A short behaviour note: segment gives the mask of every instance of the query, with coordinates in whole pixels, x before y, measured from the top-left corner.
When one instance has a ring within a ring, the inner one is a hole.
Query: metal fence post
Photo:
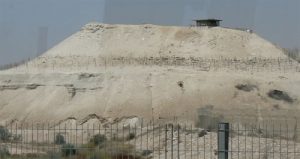
[[[228,159],[228,155],[229,141],[229,123],[219,123],[218,126],[218,159]]]
[[[165,159],[169,159],[167,157],[168,153],[167,155],[168,151],[167,145],[168,146],[167,140],[168,142],[167,136],[168,138],[167,132],[168,134],[168,127],[166,123],[165,128]]]

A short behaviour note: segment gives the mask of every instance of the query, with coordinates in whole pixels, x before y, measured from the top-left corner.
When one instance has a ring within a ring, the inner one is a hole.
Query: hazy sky
[[[149,23],[163,25],[175,25],[184,26],[192,24],[192,19],[203,18],[219,18],[223,20],[222,26],[231,27],[240,27],[253,29],[257,33],[263,37],[283,47],[300,47],[300,0],[0,0],[0,64],[4,64],[35,56],[38,50],[38,31],[40,27],[48,27],[48,33],[47,46],[50,48],[64,39],[77,31],[86,23],[93,21],[108,23],[115,23],[136,24]]]

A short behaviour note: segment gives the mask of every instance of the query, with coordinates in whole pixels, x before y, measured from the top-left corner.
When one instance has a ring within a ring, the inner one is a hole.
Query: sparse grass
[[[89,143],[75,146],[75,145],[68,143],[60,145],[60,151],[50,151],[45,154],[37,154],[15,155],[10,155],[8,151],[5,147],[0,147],[0,158],[11,159],[23,159],[24,157],[27,159],[100,159],[125,158],[133,158],[134,154],[136,159],[141,159],[142,153],[137,153],[133,145],[124,143],[123,141],[113,140],[108,140],[105,135],[98,134],[90,138]],[[129,135],[130,138],[135,137],[135,135]]]
[[[61,148],[62,155],[66,157],[72,156],[76,154],[77,150],[75,146],[72,144],[64,144]]]
[[[2,145],[0,145],[0,158],[5,158],[9,156],[10,156],[10,154],[7,147]]]
[[[291,49],[283,49],[284,53],[289,57],[299,62],[300,62],[300,50],[298,48],[295,48]]]

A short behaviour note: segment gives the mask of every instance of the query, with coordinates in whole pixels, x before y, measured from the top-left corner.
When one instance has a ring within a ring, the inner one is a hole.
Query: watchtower
[[[220,22],[223,20],[215,19],[201,19],[199,20],[193,20],[196,22],[196,26],[199,27],[204,27],[202,26],[211,27],[216,27],[220,26]]]

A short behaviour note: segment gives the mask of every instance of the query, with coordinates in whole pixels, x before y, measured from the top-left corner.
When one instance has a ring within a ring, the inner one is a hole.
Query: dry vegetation
[[[289,57],[299,62],[300,62],[300,52],[299,48],[288,49],[287,47],[287,49],[283,49],[285,54]]]
[[[29,60],[21,60],[20,62],[16,62],[4,65],[0,65],[0,71],[3,70],[5,70],[18,67],[22,65],[23,65],[31,60],[32,59],[27,59]]]

